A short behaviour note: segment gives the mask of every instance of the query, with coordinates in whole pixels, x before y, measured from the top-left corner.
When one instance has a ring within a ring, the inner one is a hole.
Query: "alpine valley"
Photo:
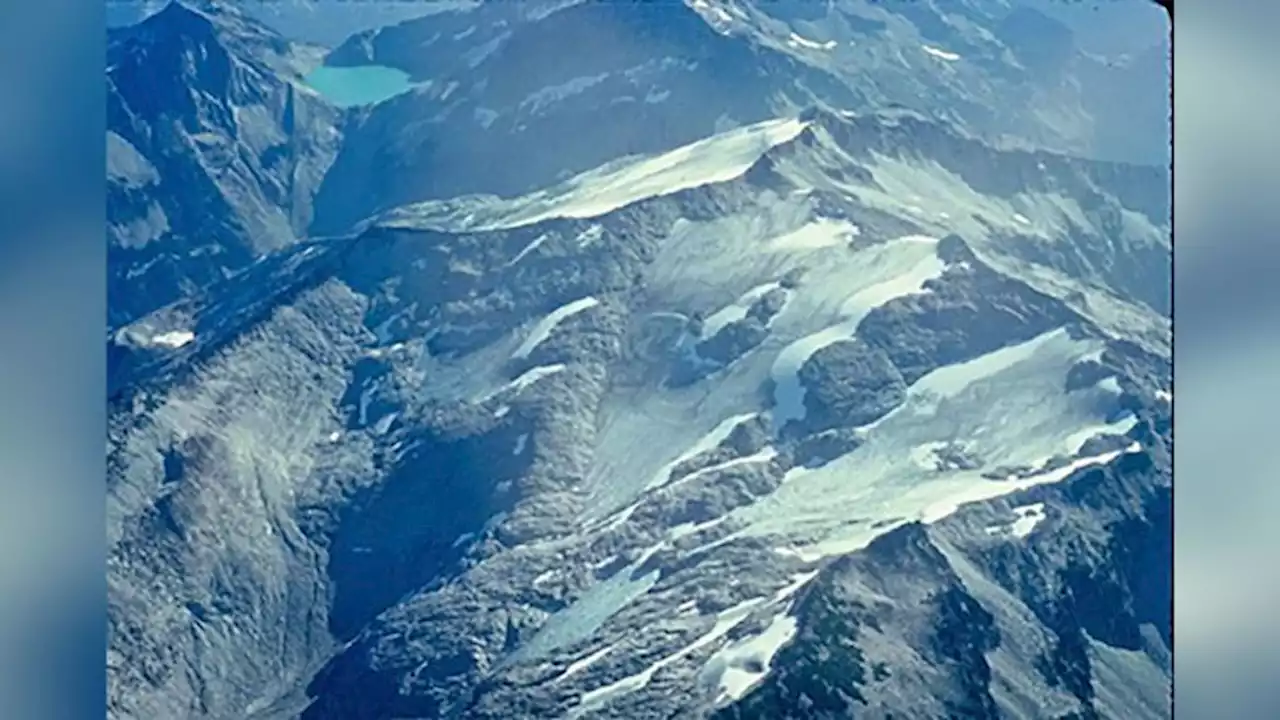
[[[541,0],[428,3],[421,14],[320,46],[255,10],[183,0],[108,34],[108,253],[108,716],[122,719],[391,720],[986,718],[1152,720],[1172,717],[1172,340],[1168,26],[1158,7],[1134,0],[1107,11],[1133,32],[1102,31],[1091,4],[996,0]]]

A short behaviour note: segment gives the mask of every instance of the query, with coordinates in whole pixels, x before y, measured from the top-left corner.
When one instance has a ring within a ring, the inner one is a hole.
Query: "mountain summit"
[[[112,32],[108,49],[108,213],[110,323],[115,328],[188,295],[305,236],[315,191],[338,149],[340,113],[302,83],[302,72],[320,60],[316,50],[291,43],[227,5],[173,2],[138,25]]]

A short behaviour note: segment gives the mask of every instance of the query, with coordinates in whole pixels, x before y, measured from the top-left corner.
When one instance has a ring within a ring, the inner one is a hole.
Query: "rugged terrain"
[[[1109,159],[1098,137],[1127,137],[1134,129],[1089,114],[1086,62],[1064,25],[1007,4],[711,3],[677,4],[491,3],[356,36],[329,57],[332,63],[380,62],[410,71],[419,85],[372,108],[334,109],[301,80],[318,55],[228,8],[174,6],[114,38],[108,82],[121,100],[111,128],[113,306],[108,484],[110,712],[116,718],[1163,718],[1171,716],[1171,338],[1168,168]],[[1036,33],[1065,34],[1057,55],[1029,59]],[[140,95],[143,71],[172,92]]]

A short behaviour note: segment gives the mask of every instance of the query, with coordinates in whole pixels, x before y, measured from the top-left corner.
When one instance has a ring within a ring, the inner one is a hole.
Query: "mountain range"
[[[1172,716],[1172,330],[1167,35],[1112,55],[1076,40],[1089,21],[1006,0],[601,2],[460,2],[323,48],[225,3],[179,2],[109,34],[108,85],[108,699],[111,718],[1166,718]],[[404,86],[377,103],[346,104],[318,89],[315,72],[359,73],[395,70]]]

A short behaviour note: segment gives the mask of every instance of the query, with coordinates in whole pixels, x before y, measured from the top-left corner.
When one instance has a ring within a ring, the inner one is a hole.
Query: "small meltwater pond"
[[[414,85],[408,74],[396,68],[378,65],[344,67],[320,66],[306,76],[306,83],[335,105],[342,107],[353,107],[376,104],[412,89]]]

